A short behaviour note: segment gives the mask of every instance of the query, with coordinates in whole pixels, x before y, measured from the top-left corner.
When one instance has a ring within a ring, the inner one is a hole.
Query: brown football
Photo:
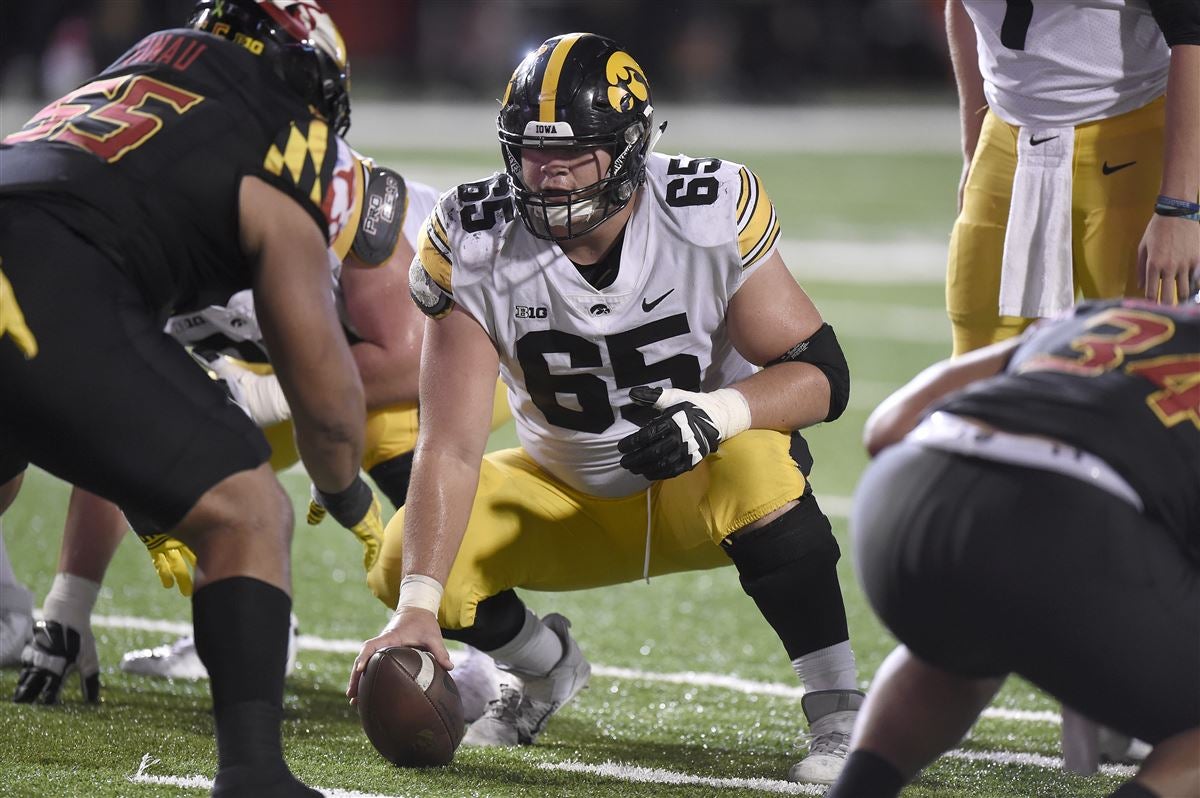
[[[400,766],[427,766],[444,765],[450,762],[465,732],[463,708],[454,680],[426,651],[408,647],[390,647],[377,651],[369,660],[359,683],[357,704],[362,725],[368,738],[383,757]]]

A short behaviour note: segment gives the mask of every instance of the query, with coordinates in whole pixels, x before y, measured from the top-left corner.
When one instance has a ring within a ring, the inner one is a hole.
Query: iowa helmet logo
[[[632,111],[636,103],[646,101],[649,96],[649,88],[642,69],[630,55],[623,51],[617,51],[610,56],[606,65],[606,75],[609,85],[607,97],[609,103],[616,111],[625,112]]]

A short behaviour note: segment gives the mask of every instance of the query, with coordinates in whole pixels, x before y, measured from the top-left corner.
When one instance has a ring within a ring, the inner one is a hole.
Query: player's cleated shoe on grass
[[[32,638],[34,624],[32,612],[33,600],[31,592],[19,585],[11,585],[4,588],[3,596],[0,596],[0,667],[6,668],[20,665],[23,650]]]
[[[499,677],[501,673],[490,656],[483,652],[470,646],[465,646],[462,652],[455,652],[452,656],[455,667],[452,675],[462,701],[464,720],[469,724],[482,717],[489,703],[499,697]]]
[[[178,638],[173,642],[148,649],[130,651],[123,656],[120,665],[122,671],[135,675],[169,679],[202,680],[208,678],[207,671],[196,650],[194,638],[190,635]],[[295,667],[298,645],[299,630],[296,615],[290,617],[289,638],[285,675],[290,675]]]
[[[575,640],[569,634],[570,623],[563,615],[548,614],[542,621],[562,640],[564,653],[557,664],[544,676],[508,670],[518,684],[500,684],[500,697],[489,702],[482,716],[470,725],[462,741],[465,746],[506,746],[531,745],[544,729],[550,717],[579,693],[586,685],[590,676],[591,668]]]
[[[809,723],[809,733],[800,739],[808,741],[808,752],[805,758],[791,767],[788,774],[788,781],[815,784],[832,784],[844,768],[854,723],[865,697],[859,690],[827,690],[806,693],[802,698],[802,708]]]

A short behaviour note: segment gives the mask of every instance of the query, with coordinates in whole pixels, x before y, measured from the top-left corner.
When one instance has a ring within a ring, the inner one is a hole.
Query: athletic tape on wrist
[[[735,388],[722,388],[707,394],[707,397],[715,401],[720,413],[719,427],[723,441],[740,434],[751,427],[751,413],[748,402],[743,394]]]
[[[444,590],[442,585],[434,578],[416,573],[403,577],[400,586],[396,612],[408,608],[417,608],[424,609],[436,615],[439,609]]]

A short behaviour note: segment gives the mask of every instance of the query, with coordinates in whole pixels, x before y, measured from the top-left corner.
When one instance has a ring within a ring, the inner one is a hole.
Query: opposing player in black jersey
[[[373,497],[358,475],[363,443],[364,394],[329,292],[328,242],[345,226],[356,175],[342,134],[349,125],[348,76],[344,46],[331,19],[312,0],[205,0],[198,4],[190,28],[152,33],[92,81],[47,107],[0,145],[0,259],[22,322],[14,339],[0,342],[0,483],[31,462],[177,534],[198,556],[193,607],[197,647],[211,676],[219,759],[214,795],[290,796],[315,794],[291,775],[282,757],[279,729],[290,595],[291,504],[268,465],[263,435],[161,328],[168,315],[223,302],[236,291],[252,287],[262,331],[293,416],[299,450],[327,507],[344,524],[370,515]],[[43,623],[35,633],[70,661],[80,641],[62,624]]]
[[[1200,305],[1165,307],[1141,299],[1083,303],[1064,318],[1034,327],[1026,335],[932,367],[879,406],[868,422],[865,441],[876,458],[859,485],[852,524],[860,574],[874,608],[903,644],[881,667],[856,729],[855,748],[830,798],[889,798],[936,756],[958,742],[1010,672],[1022,675],[1088,718],[1155,745],[1135,779],[1113,793],[1124,798],[1200,796],[1200,501]]]

